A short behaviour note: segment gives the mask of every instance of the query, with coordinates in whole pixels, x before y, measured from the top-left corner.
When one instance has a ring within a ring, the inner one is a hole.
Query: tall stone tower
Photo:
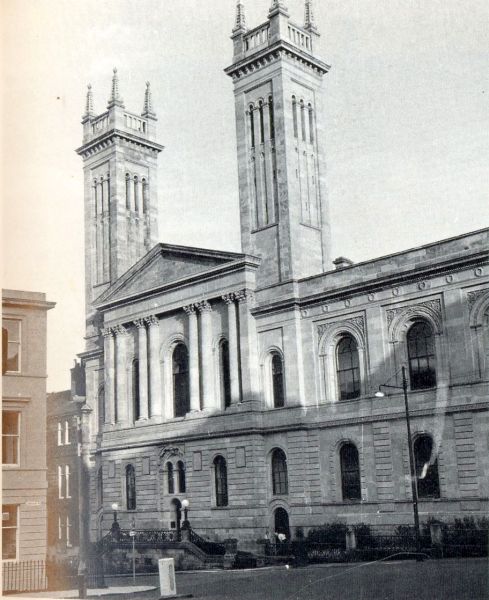
[[[238,0],[236,22],[232,35],[234,46],[233,64],[224,71],[234,79],[242,247],[244,252],[260,256],[262,261],[257,280],[260,287],[316,274],[327,270],[330,260],[330,238],[325,176],[325,160],[322,144],[324,137],[322,121],[322,79],[330,67],[316,57],[315,52],[319,34],[314,23],[312,0],[305,0],[305,24],[299,27],[290,21],[287,8],[281,0],[274,0],[265,23],[250,30],[246,27],[243,3]]]
[[[111,92],[106,112],[99,115],[94,114],[92,91],[89,84],[87,94],[86,109],[83,119],[83,144],[76,152],[83,157],[84,167],[85,224],[86,320],[88,347],[91,339],[98,334],[94,320],[93,301],[145,254],[157,241],[157,155],[164,148],[155,141],[156,129],[156,117],[152,107],[150,84],[146,84],[142,114],[133,113],[126,110],[119,89],[118,70],[114,69]]]

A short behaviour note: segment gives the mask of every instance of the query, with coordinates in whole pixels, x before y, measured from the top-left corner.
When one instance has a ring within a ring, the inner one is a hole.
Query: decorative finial
[[[288,13],[288,9],[284,2],[281,0],[273,0],[272,6],[270,7],[269,14],[279,9],[285,13],[289,14]]]
[[[150,83],[148,80],[146,83],[146,87],[144,99],[143,116],[155,116],[155,115],[152,104],[152,96],[150,87]]]
[[[313,5],[313,1],[311,0],[305,0],[305,17],[304,24],[306,28],[315,26],[314,17]]]
[[[241,29],[246,31],[246,20],[245,15],[244,6],[241,0],[237,0],[236,13],[236,21],[235,26],[232,31],[235,32]]]
[[[117,68],[114,67],[113,72],[112,85],[111,90],[111,94],[108,105],[108,109],[116,105],[123,107],[124,106],[122,97],[120,96],[119,89],[119,80],[117,72]]]
[[[93,99],[92,88],[91,84],[88,84],[87,88],[86,103],[86,107],[84,117],[89,117],[93,116],[94,112],[93,103]]]

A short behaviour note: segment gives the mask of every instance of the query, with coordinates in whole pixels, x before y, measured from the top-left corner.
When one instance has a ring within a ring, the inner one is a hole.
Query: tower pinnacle
[[[111,95],[108,104],[108,108],[113,108],[111,107],[116,106],[124,107],[123,99],[120,95],[119,90],[119,80],[117,72],[117,68],[113,68],[113,74],[111,91]]]
[[[153,109],[152,100],[152,96],[150,86],[150,82],[147,80],[144,98],[144,103],[142,116],[146,116],[155,117],[156,115]]]
[[[305,0],[305,7],[304,28],[307,30],[312,30],[316,31],[316,26],[315,22],[313,4],[313,0]]]
[[[233,33],[242,30],[246,30],[246,21],[245,17],[244,6],[241,0],[237,0],[236,13],[236,21],[235,26],[233,29]]]
[[[91,84],[88,84],[87,88],[86,101],[86,106],[85,113],[82,118],[92,117],[94,113],[92,88]]]

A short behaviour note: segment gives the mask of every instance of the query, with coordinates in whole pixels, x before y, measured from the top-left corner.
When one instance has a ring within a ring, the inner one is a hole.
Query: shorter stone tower
[[[105,112],[99,115],[94,114],[92,90],[88,85],[86,109],[83,119],[83,145],[76,151],[84,160],[86,277],[86,333],[88,349],[98,332],[94,322],[93,301],[154,246],[157,241],[157,155],[164,148],[156,142],[156,116],[152,107],[150,84],[146,84],[143,110],[141,115],[127,111],[120,93],[117,70],[114,69],[110,98]]]

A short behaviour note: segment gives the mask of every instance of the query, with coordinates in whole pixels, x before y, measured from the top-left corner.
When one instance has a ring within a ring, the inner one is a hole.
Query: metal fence
[[[2,563],[2,589],[4,593],[42,591],[47,589],[48,583],[45,560],[32,561],[8,562]]]

